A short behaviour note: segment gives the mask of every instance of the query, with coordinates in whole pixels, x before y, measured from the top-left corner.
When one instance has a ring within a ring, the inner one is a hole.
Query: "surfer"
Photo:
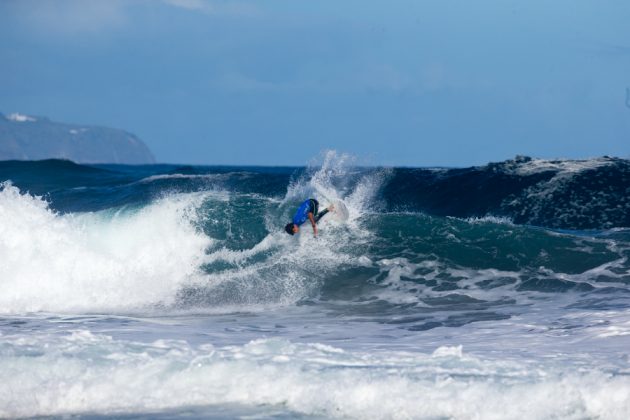
[[[320,214],[318,211],[319,202],[315,199],[311,198],[302,203],[297,210],[291,222],[285,226],[285,230],[288,234],[293,235],[299,232],[299,227],[308,219],[311,223],[313,229],[313,233],[316,238],[317,234],[317,222],[326,214],[335,208],[332,204],[326,209],[324,209]]]

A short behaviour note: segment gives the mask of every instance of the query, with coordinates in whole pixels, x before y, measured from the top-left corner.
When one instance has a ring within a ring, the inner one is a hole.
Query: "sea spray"
[[[202,195],[176,195],[161,199],[146,207],[124,212],[103,211],[98,213],[60,215],[51,210],[42,198],[20,193],[16,187],[6,183],[0,192],[0,250],[2,257],[0,268],[3,290],[0,296],[0,311],[7,313],[20,313],[38,311],[134,311],[157,305],[169,305],[182,285],[198,279],[198,269],[206,247],[211,244],[211,239],[198,232],[192,224],[193,213],[189,210],[203,199]]]
[[[377,192],[382,179],[375,174],[358,172],[346,164],[348,157],[328,151],[321,166],[314,165],[292,182],[284,198],[278,202],[272,199],[242,195],[231,197],[223,213],[226,217],[224,223],[232,222],[239,229],[249,229],[250,233],[264,224],[267,232],[257,232],[258,241],[246,243],[236,239],[231,235],[216,243],[205,259],[206,285],[199,285],[183,290],[180,296],[180,304],[200,307],[228,305],[293,304],[302,300],[316,297],[323,283],[341,267],[361,265],[360,258],[353,250],[367,242],[368,231],[355,222],[370,211],[370,204]],[[332,218],[324,218],[320,223],[320,233],[317,239],[313,238],[309,227],[305,225],[297,237],[288,237],[282,228],[300,202],[309,197],[319,198],[321,208],[335,201],[347,199],[352,216],[349,223],[341,224]],[[246,210],[233,215],[228,207]]]

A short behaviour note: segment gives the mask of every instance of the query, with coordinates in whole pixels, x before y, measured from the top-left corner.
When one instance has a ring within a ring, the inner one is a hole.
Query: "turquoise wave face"
[[[602,232],[562,232],[515,224],[498,218],[470,219],[445,218],[414,213],[372,212],[366,211],[348,224],[323,223],[317,241],[307,235],[299,239],[284,237],[281,224],[290,216],[291,205],[262,197],[237,195],[219,199],[213,198],[200,207],[199,225],[209,236],[218,239],[208,250],[203,270],[208,282],[180,290],[177,304],[184,308],[250,305],[289,302],[301,305],[315,305],[340,316],[381,322],[412,330],[424,330],[442,326],[460,326],[471,322],[507,319],[546,303],[596,310],[629,308],[630,304],[627,285],[630,280],[630,232],[621,230]]]

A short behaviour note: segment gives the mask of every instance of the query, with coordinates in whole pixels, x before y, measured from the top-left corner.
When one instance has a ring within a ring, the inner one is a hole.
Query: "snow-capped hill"
[[[18,160],[67,159],[80,163],[108,163],[131,164],[147,164],[156,162],[153,155],[146,145],[136,136],[125,131],[111,128],[60,123],[52,121],[44,117],[37,117],[16,113],[6,116],[0,113],[0,160]]]
[[[8,120],[16,122],[33,122],[37,121],[35,118],[30,116],[17,113],[13,113],[7,116]]]

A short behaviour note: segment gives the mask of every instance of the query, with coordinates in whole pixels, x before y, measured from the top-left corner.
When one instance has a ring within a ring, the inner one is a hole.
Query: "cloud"
[[[167,4],[178,7],[191,10],[206,11],[212,11],[213,9],[212,5],[208,2],[203,0],[162,0]]]
[[[336,94],[341,92],[348,93],[363,93],[367,92],[393,94],[405,92],[413,94],[421,94],[438,92],[454,87],[465,88],[469,85],[458,86],[455,75],[446,67],[440,63],[430,63],[413,72],[400,66],[384,63],[370,63],[358,62],[352,65],[344,64],[337,65],[333,64],[317,65],[310,64],[283,78],[270,78],[251,70],[232,68],[221,73],[213,75],[207,82],[205,87],[218,90],[245,92],[291,92]],[[470,80],[470,86],[475,84]]]
[[[248,16],[255,16],[260,14],[260,11],[254,4],[241,1],[221,1],[199,0],[161,0],[166,4],[191,11],[203,13],[209,15],[225,15]]]
[[[227,16],[250,17],[259,15],[261,11],[251,3],[243,1],[176,0],[163,0],[159,2],[151,0],[0,0],[0,18],[7,18],[15,22],[19,22],[22,27],[34,33],[67,37],[83,35],[97,34],[126,27],[132,24],[138,13],[162,7],[173,7],[198,13],[208,16]]]
[[[125,12],[125,2],[118,0],[101,1],[97,0],[22,0],[18,1],[14,0],[4,4],[9,14],[21,21],[36,31],[53,32],[59,34],[74,35],[80,33],[95,33],[107,29],[124,25],[127,21],[127,16]]]

